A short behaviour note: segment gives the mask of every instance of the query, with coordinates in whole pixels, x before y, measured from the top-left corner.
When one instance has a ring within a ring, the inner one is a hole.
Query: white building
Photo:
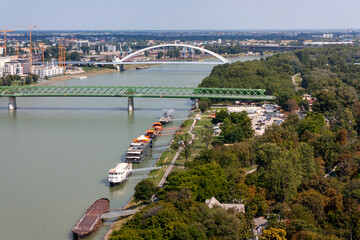
[[[76,42],[77,46],[77,50],[80,51],[81,49],[81,47],[90,47],[90,42],[87,40],[81,40]]]
[[[0,47],[0,55],[4,54],[4,47],[2,47],[4,46]]]
[[[47,76],[49,77],[63,74],[64,73],[64,69],[63,67],[59,67],[55,65],[49,65],[44,67],[42,66],[38,66],[34,67],[33,72],[34,74],[39,75],[40,78],[44,78]]]
[[[4,64],[11,61],[11,60],[9,56],[5,57],[0,57],[0,67],[4,67],[6,65]]]
[[[6,75],[23,75],[23,67],[21,63],[13,62],[7,62],[6,64],[5,62],[3,74]]]
[[[225,204],[221,203],[214,197],[210,198],[212,199],[206,199],[205,203],[209,208],[213,208],[214,206],[218,206],[226,210],[233,209],[237,212],[240,213],[245,213],[245,205],[243,204]]]

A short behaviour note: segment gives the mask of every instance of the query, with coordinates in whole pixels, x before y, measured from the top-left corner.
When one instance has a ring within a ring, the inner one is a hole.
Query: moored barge
[[[109,210],[110,203],[109,199],[105,198],[101,198],[97,200],[89,207],[81,218],[72,230],[74,238],[75,239],[81,239],[86,237],[90,235],[94,232],[101,226],[102,222],[101,215]]]

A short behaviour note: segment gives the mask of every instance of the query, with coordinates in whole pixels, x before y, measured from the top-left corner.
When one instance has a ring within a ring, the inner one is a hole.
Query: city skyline
[[[40,0],[28,2],[23,0],[5,1],[1,5],[6,9],[14,9],[14,11],[3,11],[0,17],[0,27],[10,28],[16,25],[34,24],[38,26],[37,30],[190,30],[280,30],[285,29],[290,30],[313,29],[358,29],[360,17],[356,12],[360,7],[360,2],[352,0],[345,0],[341,5],[334,1],[326,1],[322,0],[316,1],[305,0],[295,5],[291,2],[283,0],[276,0],[270,1],[260,0],[249,2],[241,0],[224,0],[220,2],[212,0],[198,0],[194,1],[186,0],[175,3],[163,0],[139,0],[121,1],[109,0],[101,2],[93,1],[74,1],[64,0],[61,4]]]

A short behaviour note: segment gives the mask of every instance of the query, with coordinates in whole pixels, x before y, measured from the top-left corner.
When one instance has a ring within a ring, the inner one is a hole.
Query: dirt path
[[[300,75],[300,73],[296,74],[292,76],[292,81],[295,87],[295,91],[298,91],[299,89],[299,88],[296,83],[295,81],[295,77]]]

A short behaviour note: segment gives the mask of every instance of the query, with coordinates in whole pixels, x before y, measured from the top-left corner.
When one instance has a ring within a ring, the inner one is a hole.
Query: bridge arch
[[[120,62],[123,62],[127,60],[140,53],[144,52],[148,50],[159,48],[168,47],[185,47],[199,50],[207,53],[213,56],[218,59],[224,63],[229,63],[231,62],[227,59],[223,57],[218,54],[206,49],[185,44],[163,44],[161,45],[157,45],[148,47],[137,51],[132,53],[120,60]]]

